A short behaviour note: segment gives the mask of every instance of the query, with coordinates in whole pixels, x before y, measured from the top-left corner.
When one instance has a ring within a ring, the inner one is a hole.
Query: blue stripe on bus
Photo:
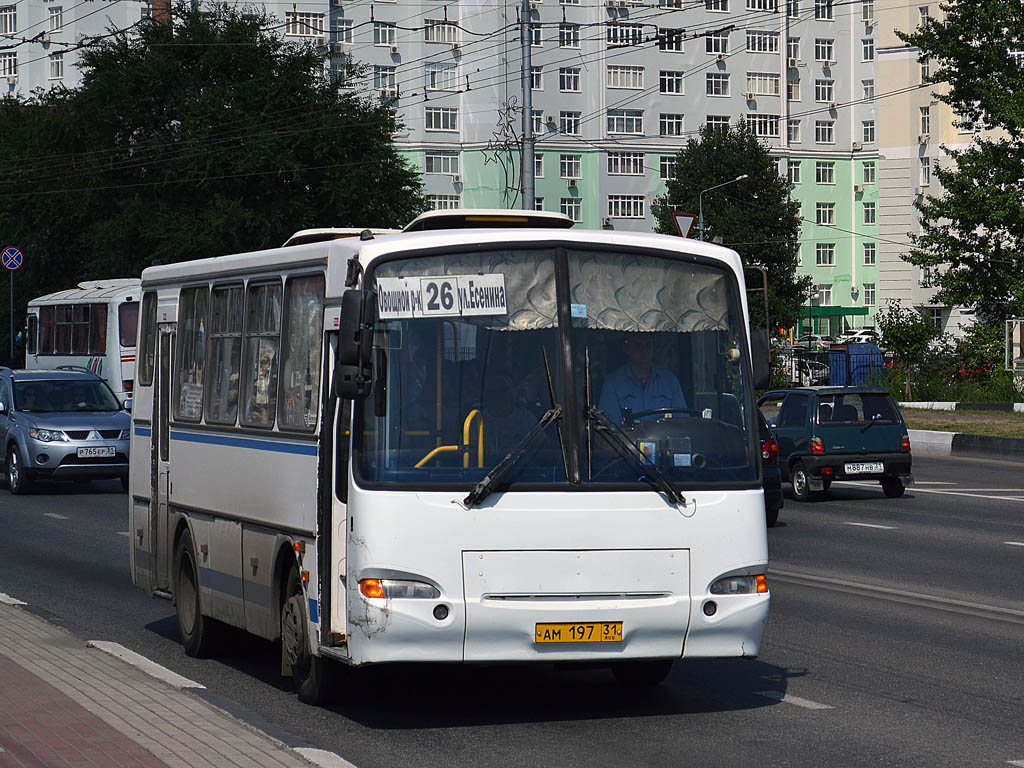
[[[241,437],[203,433],[193,433],[171,430],[170,439],[178,441],[245,448],[266,451],[300,455],[316,456],[318,450],[316,444],[302,443],[292,443],[272,441]]]
[[[134,430],[134,435],[141,437],[152,437],[152,430],[148,427],[136,426]]]
[[[242,579],[232,575],[209,568],[199,567],[200,586],[207,588],[238,599],[242,599]]]
[[[319,623],[318,610],[318,601],[312,598],[308,598],[309,612],[309,618],[312,623]]]

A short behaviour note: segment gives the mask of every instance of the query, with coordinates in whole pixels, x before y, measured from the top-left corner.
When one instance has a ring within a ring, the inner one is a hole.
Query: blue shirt
[[[605,380],[599,402],[599,409],[605,412],[611,420],[618,422],[623,418],[622,409],[628,407],[633,413],[662,408],[687,408],[686,401],[677,378],[665,369],[653,364],[646,387],[642,387],[632,374],[630,364],[626,364],[608,375]]]

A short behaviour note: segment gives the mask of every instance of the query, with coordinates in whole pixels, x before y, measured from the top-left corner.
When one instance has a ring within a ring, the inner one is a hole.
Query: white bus
[[[106,380],[121,402],[132,397],[135,373],[136,339],[139,311],[140,279],[112,279],[82,282],[76,287],[36,298],[28,302],[26,332],[26,369],[54,369],[61,366],[74,366],[87,368]]]
[[[610,667],[623,682],[657,684],[677,659],[757,656],[768,612],[767,543],[742,266],[735,251],[676,237],[542,227],[501,228],[437,229],[361,239],[349,238],[147,268],[143,274],[139,372],[134,403],[130,477],[131,569],[136,586],[175,600],[180,637],[190,656],[213,654],[225,623],[282,644],[282,671],[294,677],[302,701],[317,702],[331,694],[331,669],[394,662],[587,662]],[[767,354],[755,355],[759,379],[767,375]]]

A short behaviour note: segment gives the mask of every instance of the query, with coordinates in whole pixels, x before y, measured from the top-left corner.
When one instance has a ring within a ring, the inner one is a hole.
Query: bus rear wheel
[[[304,592],[298,570],[294,566],[288,576],[285,590],[282,596],[281,619],[282,672],[290,675],[293,679],[300,701],[312,705],[321,705],[329,702],[332,685],[332,663],[324,657],[313,654],[310,648],[309,623]]]
[[[196,658],[210,658],[218,652],[221,638],[220,625],[214,620],[203,615],[200,603],[199,578],[190,531],[185,530],[180,538],[176,548],[174,578],[174,595],[179,636],[187,655]]]
[[[673,664],[673,659],[659,659],[653,660],[618,662],[612,666],[612,672],[619,683],[629,687],[651,687],[659,685],[666,679],[670,672]]]

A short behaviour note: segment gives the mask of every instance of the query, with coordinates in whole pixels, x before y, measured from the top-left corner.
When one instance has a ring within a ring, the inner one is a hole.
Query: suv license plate
[[[77,449],[77,454],[78,458],[97,458],[95,457],[111,458],[116,455],[116,448],[113,446],[104,446],[102,447],[81,447]]]
[[[535,643],[617,642],[622,642],[622,622],[585,622],[581,623],[538,623],[535,627]]]
[[[862,463],[848,463],[844,465],[844,470],[846,474],[877,473],[882,473],[884,470],[884,462],[864,462]]]

